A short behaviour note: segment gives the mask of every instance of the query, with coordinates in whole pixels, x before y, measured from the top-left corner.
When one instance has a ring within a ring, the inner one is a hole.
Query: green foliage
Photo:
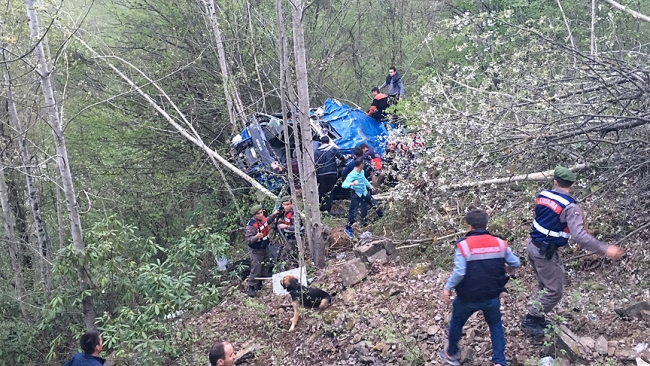
[[[86,231],[86,249],[79,253],[71,247],[64,248],[60,253],[61,259],[54,268],[60,279],[76,277],[76,268],[83,265],[95,285],[91,292],[99,315],[98,323],[105,340],[105,348],[115,350],[118,358],[129,358],[132,351],[137,353],[139,361],[148,364],[159,364],[166,357],[173,357],[178,354],[177,343],[188,341],[191,336],[191,328],[178,328],[173,320],[187,311],[202,311],[218,302],[220,297],[219,289],[211,284],[207,274],[212,267],[215,256],[223,256],[228,246],[222,236],[208,227],[187,227],[184,237],[166,249],[149,239],[142,239],[136,235],[137,228],[123,223],[114,216],[110,216],[94,225],[91,229]],[[77,287],[61,289],[68,292],[70,296],[55,296],[47,309],[53,314],[60,314],[79,305],[81,297]],[[203,271],[204,282],[197,281],[197,276]],[[56,318],[50,318],[50,322],[55,323]]]

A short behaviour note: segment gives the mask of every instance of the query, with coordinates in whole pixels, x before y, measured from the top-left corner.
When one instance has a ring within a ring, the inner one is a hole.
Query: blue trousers
[[[377,201],[368,193],[364,196],[360,197],[352,190],[350,200],[350,204],[348,218],[348,222],[346,228],[351,229],[352,225],[355,220],[357,210],[360,205],[360,212],[361,222],[365,223],[366,218],[368,209],[368,205],[373,206],[377,206],[377,213],[379,217],[383,217],[383,212],[379,207]]]
[[[496,297],[491,299],[479,302],[467,302],[462,300],[457,296],[453,302],[453,307],[452,314],[449,326],[449,336],[447,353],[450,355],[457,355],[459,351],[458,343],[462,335],[462,328],[470,316],[479,310],[483,312],[486,321],[489,327],[493,353],[492,362],[499,365],[506,366],[505,351],[505,341],[500,310],[500,298]]]

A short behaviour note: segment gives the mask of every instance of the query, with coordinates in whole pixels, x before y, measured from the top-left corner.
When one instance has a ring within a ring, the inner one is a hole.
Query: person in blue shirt
[[[364,161],[363,157],[355,159],[354,169],[348,174],[341,186],[346,189],[351,189],[350,205],[349,209],[348,220],[345,230],[345,234],[352,238],[354,237],[352,227],[355,220],[357,210],[360,205],[361,224],[365,226],[368,205],[377,207],[377,215],[382,218],[383,214],[383,211],[378,205],[377,201],[372,198],[371,193],[372,186],[366,177],[363,171],[364,165]]]
[[[82,335],[79,341],[82,351],[76,354],[66,362],[63,366],[103,366],[105,359],[98,357],[102,350],[103,342],[102,338],[99,332],[95,330],[91,330]]]
[[[445,304],[449,304],[452,288],[456,291],[456,296],[453,302],[451,319],[449,324],[448,349],[439,352],[439,358],[451,365],[460,365],[458,343],[462,334],[462,328],[471,315],[481,310],[489,327],[493,353],[492,361],[495,366],[506,366],[505,351],[505,341],[500,310],[500,293],[505,291],[505,285],[509,277],[506,273],[506,264],[513,269],[520,266],[520,259],[512,253],[505,240],[491,234],[487,230],[488,215],[484,210],[474,208],[468,211],[464,219],[469,226],[469,231],[466,236],[456,242],[453,271],[442,291],[441,298]]]

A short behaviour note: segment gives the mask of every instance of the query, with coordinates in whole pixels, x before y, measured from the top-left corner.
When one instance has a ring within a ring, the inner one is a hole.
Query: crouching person
[[[462,334],[462,328],[470,316],[477,311],[482,311],[489,328],[493,351],[492,360],[495,366],[506,366],[504,333],[502,325],[500,309],[500,293],[504,291],[507,280],[506,264],[513,268],[520,267],[520,259],[513,254],[504,240],[496,236],[491,235],[487,230],[488,217],[484,210],[472,209],[466,214],[465,219],[469,227],[469,231],[465,237],[457,241],[452,274],[446,283],[440,297],[446,304],[450,303],[451,290],[456,289],[456,296],[453,302],[452,313],[449,328],[448,348],[438,353],[441,359],[451,365],[460,365],[458,343]]]
[[[252,217],[247,224],[245,231],[245,240],[247,245],[250,258],[250,274],[248,278],[248,288],[247,295],[251,297],[255,296],[257,290],[261,289],[262,283],[258,278],[268,275],[271,268],[271,264],[269,252],[269,232],[268,221],[275,222],[276,211],[267,219],[263,213],[263,209],[261,205],[253,205],[250,210]]]

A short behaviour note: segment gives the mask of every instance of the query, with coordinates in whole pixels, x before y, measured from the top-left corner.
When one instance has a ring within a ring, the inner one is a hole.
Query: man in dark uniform
[[[514,269],[520,266],[520,259],[513,254],[505,241],[499,237],[490,234],[487,230],[488,217],[485,211],[478,209],[472,209],[466,214],[465,219],[469,227],[467,235],[456,242],[453,271],[442,291],[441,298],[446,304],[450,303],[451,290],[455,288],[456,296],[453,302],[452,314],[449,325],[448,347],[438,354],[441,359],[451,365],[460,365],[458,343],[462,335],[462,328],[471,315],[478,311],[482,311],[489,328],[493,351],[492,363],[496,366],[506,366],[504,332],[501,319],[500,304],[500,293],[504,291],[508,278],[506,274],[506,264]]]
[[[570,238],[586,250],[603,254],[609,259],[619,259],[624,252],[619,247],[606,244],[584,231],[582,213],[576,202],[569,194],[570,188],[576,180],[575,174],[565,167],[557,166],[554,171],[553,189],[543,191],[536,197],[535,217],[527,244],[527,254],[536,276],[539,291],[521,324],[522,331],[531,336],[543,336],[545,327],[551,324],[545,320],[545,316],[558,304],[562,297],[564,282],[564,268],[556,249],[565,246]]]
[[[262,284],[261,280],[255,279],[268,274],[271,262],[268,247],[270,243],[268,236],[269,233],[268,222],[274,222],[278,212],[274,212],[267,220],[263,213],[263,209],[261,205],[255,205],[250,208],[250,213],[252,217],[249,221],[245,229],[245,240],[248,248],[250,259],[250,274],[248,278],[248,288],[247,295],[253,298],[256,294],[256,290],[261,289]]]
[[[285,246],[281,252],[279,261],[283,261],[290,265],[296,265],[298,262],[298,252],[296,236],[296,222],[298,223],[300,232],[303,230],[300,218],[295,216],[291,198],[289,195],[282,197],[282,201],[283,215],[278,220],[277,229],[283,234],[286,239]]]
[[[329,136],[322,136],[320,140],[322,142],[314,152],[315,165],[317,170],[317,179],[319,195],[319,199],[323,202],[320,210],[330,212],[332,206],[333,198],[332,190],[333,190],[338,179],[338,160],[342,158],[338,148],[335,144],[331,142]]]

